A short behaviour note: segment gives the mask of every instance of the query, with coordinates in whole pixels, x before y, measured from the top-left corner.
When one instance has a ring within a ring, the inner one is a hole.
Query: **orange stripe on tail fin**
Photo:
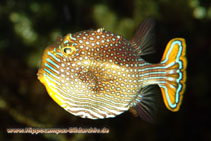
[[[168,109],[172,111],[178,111],[180,107],[182,101],[184,90],[185,90],[186,74],[187,61],[186,58],[186,47],[185,40],[182,38],[174,38],[168,43],[161,61],[161,64],[165,66],[166,74],[166,76],[165,83],[160,83],[159,86],[160,86],[164,101],[165,104]]]

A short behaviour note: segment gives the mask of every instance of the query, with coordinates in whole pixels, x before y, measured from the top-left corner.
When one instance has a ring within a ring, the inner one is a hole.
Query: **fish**
[[[57,104],[70,113],[81,118],[98,119],[113,118],[127,111],[133,110],[139,116],[143,119],[150,122],[154,120],[154,116],[158,108],[157,103],[159,94],[167,109],[174,112],[178,111],[182,102],[185,89],[187,60],[186,57],[186,44],[184,38],[174,38],[169,41],[167,45],[161,60],[159,63],[151,63],[144,60],[143,56],[153,54],[155,49],[153,44],[154,36],[153,30],[154,26],[154,22],[149,19],[142,22],[138,28],[131,40],[128,40],[121,35],[116,34],[101,28],[81,31],[74,33],[68,33],[65,37],[59,36],[55,43],[45,48],[42,58],[41,65],[37,74],[40,81],[45,87],[49,95]],[[154,90],[154,85],[160,86],[160,93]]]

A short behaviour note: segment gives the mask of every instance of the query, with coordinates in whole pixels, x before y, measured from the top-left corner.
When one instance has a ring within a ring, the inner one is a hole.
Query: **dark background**
[[[211,117],[209,116],[211,99],[209,77],[210,79],[211,31],[211,4],[210,0],[179,0],[175,1],[161,0],[77,0],[62,1],[58,0],[53,1],[33,0],[1,0],[0,3],[0,130],[0,140],[4,141],[9,140],[13,141],[32,140],[51,140],[55,141],[60,140],[64,141],[69,140],[79,141],[86,140],[136,140],[150,141],[157,140],[211,140],[211,126],[210,121]],[[53,43],[58,35],[62,35],[92,28],[106,27],[105,29],[122,35],[128,39],[130,39],[136,28],[142,21],[149,17],[153,17],[156,22],[156,55],[147,57],[147,60],[157,62],[159,61],[167,43],[171,39],[177,37],[182,37],[186,39],[188,64],[187,73],[187,86],[182,105],[180,111],[175,113],[168,111],[162,102],[158,124],[150,124],[137,117],[133,117],[131,113],[127,112],[112,119],[97,120],[81,119],[70,114],[57,105],[48,95],[44,87],[38,80],[36,74],[40,64],[43,51],[46,46]],[[25,134],[7,134],[6,128],[24,128],[26,127],[59,128],[80,127],[89,128],[87,127],[107,128],[110,130],[109,134],[41,134],[37,135]]]

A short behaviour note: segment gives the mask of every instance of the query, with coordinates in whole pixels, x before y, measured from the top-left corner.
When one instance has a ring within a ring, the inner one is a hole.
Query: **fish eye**
[[[75,47],[71,46],[67,46],[63,48],[62,49],[62,53],[65,55],[69,55],[73,54],[76,50]]]
[[[73,51],[72,50],[71,48],[65,48],[63,49],[64,53],[69,54]]]

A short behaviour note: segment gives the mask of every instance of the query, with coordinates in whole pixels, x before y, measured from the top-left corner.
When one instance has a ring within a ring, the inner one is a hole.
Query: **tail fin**
[[[159,86],[160,86],[164,101],[165,104],[168,109],[172,111],[178,111],[182,101],[184,90],[185,90],[186,74],[187,61],[186,58],[186,47],[185,40],[182,38],[174,38],[168,43],[164,53],[161,61],[161,65],[165,66],[166,74],[166,76],[165,83],[160,83]]]

